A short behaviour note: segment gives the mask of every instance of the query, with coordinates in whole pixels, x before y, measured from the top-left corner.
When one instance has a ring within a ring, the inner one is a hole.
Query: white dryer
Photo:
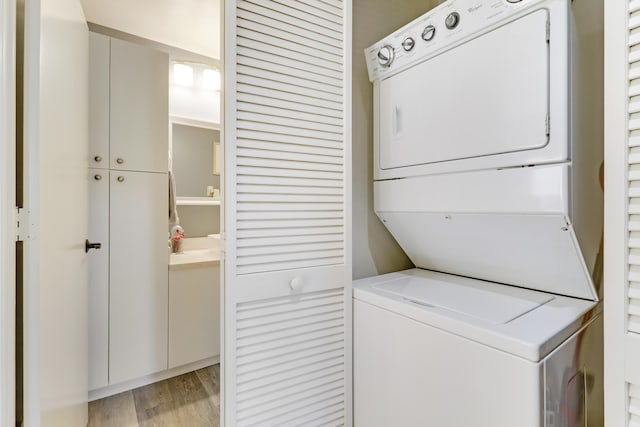
[[[602,322],[600,318],[599,283],[601,275],[602,193],[599,174],[602,162],[602,7],[602,0],[449,0],[364,51],[371,79],[374,84],[374,205],[377,214],[418,268],[354,282],[354,416],[356,427],[395,426],[477,427],[602,426]]]

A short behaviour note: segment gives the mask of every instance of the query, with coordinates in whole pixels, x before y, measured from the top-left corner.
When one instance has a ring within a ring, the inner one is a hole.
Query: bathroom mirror
[[[175,176],[177,197],[212,197],[214,189],[220,189],[220,182],[219,171],[215,171],[218,160],[215,155],[216,151],[215,146],[219,146],[220,136],[219,130],[181,124],[173,122],[172,127],[172,170]]]

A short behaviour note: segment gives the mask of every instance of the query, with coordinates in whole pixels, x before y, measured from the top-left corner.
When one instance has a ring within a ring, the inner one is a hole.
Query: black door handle
[[[101,243],[92,243],[88,240],[86,240],[85,243],[85,252],[87,252],[87,254],[90,249],[101,249]]]

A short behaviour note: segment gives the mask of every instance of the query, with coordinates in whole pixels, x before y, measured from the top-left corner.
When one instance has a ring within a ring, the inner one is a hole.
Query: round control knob
[[[405,51],[410,51],[414,48],[415,44],[415,39],[412,37],[408,37],[402,42],[402,46]]]
[[[460,20],[460,16],[457,12],[453,12],[449,14],[445,20],[445,24],[447,28],[451,30],[458,26]]]
[[[435,36],[436,30],[435,26],[431,25],[428,25],[423,31],[422,35],[422,39],[426,41],[431,41]]]
[[[385,67],[390,67],[394,59],[394,52],[393,47],[389,45],[385,45],[379,49],[377,56],[379,64]]]

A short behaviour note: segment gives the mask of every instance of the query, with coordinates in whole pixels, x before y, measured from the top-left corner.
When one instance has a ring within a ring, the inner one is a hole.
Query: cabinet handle
[[[117,164],[122,164],[124,163],[124,159],[122,158],[117,158],[116,161]]]
[[[100,156],[95,156],[94,158],[95,162],[100,162],[102,161],[102,157]]]
[[[102,178],[102,176],[98,174],[97,173],[94,177],[94,178],[96,181],[100,181]]]
[[[118,176],[117,179],[118,182],[124,182],[125,178],[122,176]]]

